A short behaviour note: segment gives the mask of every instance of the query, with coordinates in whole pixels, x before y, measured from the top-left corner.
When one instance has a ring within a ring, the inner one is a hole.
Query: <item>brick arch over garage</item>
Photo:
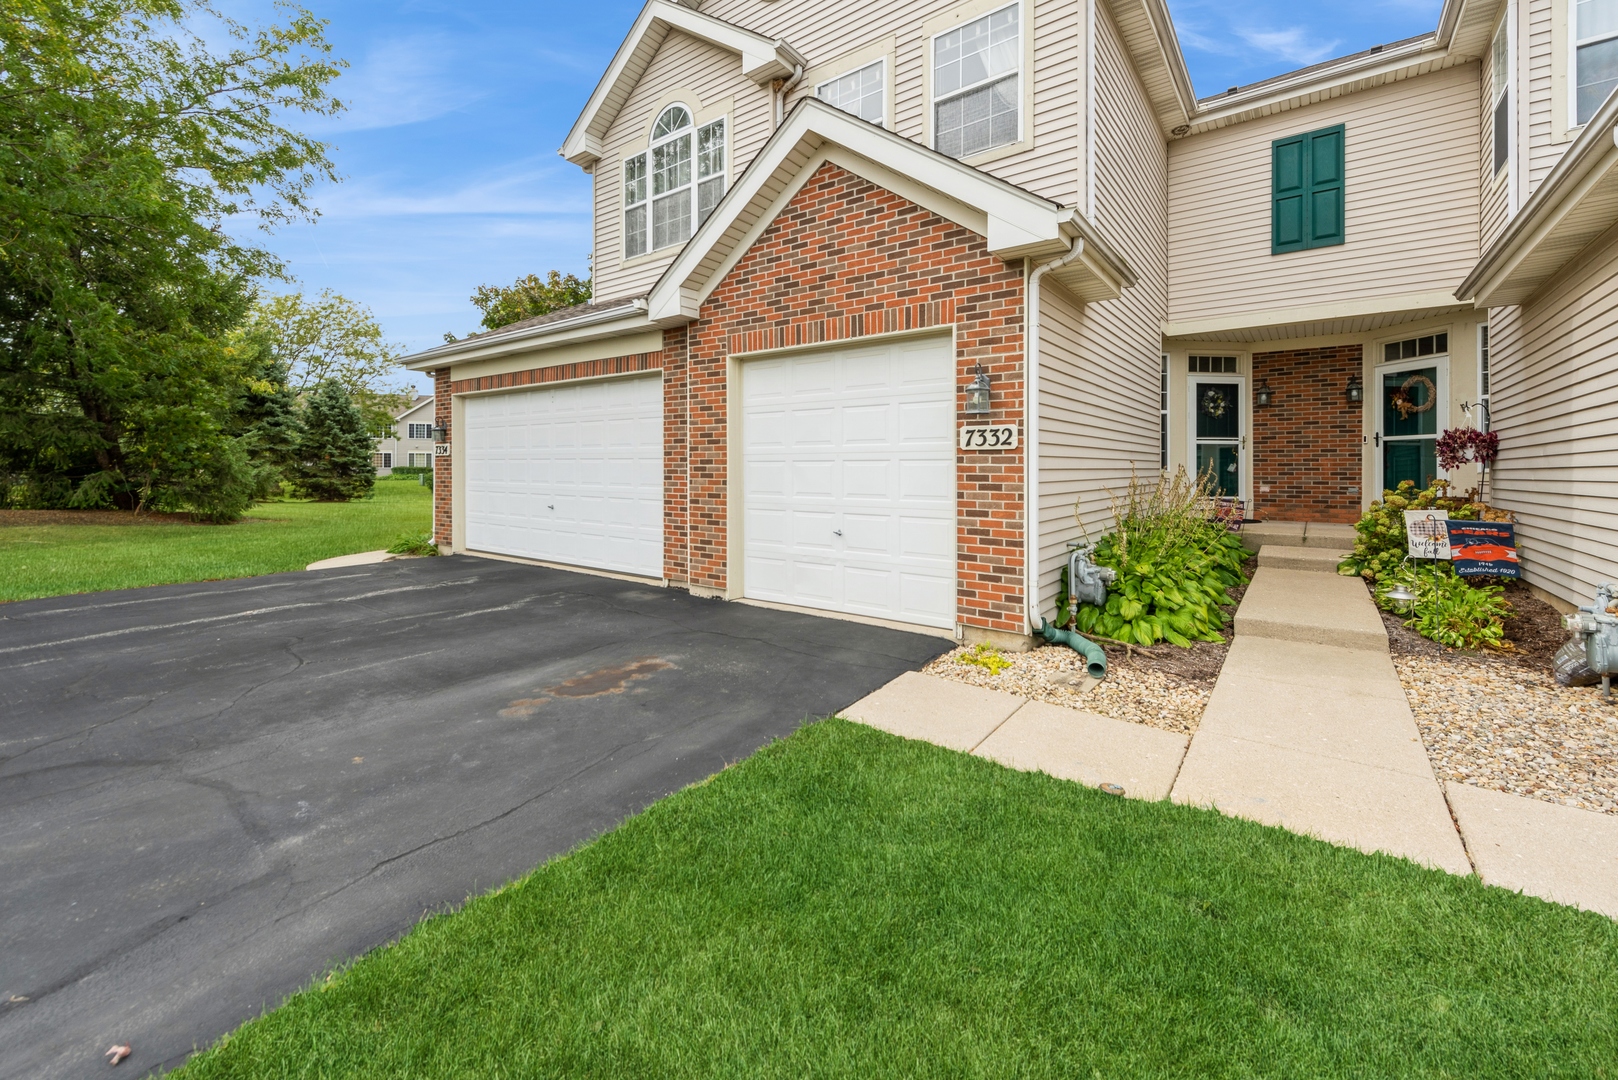
[[[1024,297],[1022,267],[990,255],[984,238],[830,162],[815,172],[703,304],[694,323],[665,335],[665,416],[683,418],[669,429],[666,534],[668,542],[667,575],[701,591],[725,592],[729,573],[727,400],[729,360],[734,355],[844,341],[932,327],[954,327],[956,386],[964,387],[979,362],[992,377],[994,412],[973,422],[1024,424]],[[957,613],[964,626],[1023,633],[1024,461],[1021,447],[1017,451],[957,452]],[[957,393],[957,420],[963,419],[964,395]]]

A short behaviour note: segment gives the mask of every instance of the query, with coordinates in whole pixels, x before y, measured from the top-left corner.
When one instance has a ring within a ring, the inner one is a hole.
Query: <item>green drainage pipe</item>
[[[1105,679],[1107,667],[1105,652],[1100,646],[1075,632],[1053,627],[1046,619],[1041,618],[1040,635],[1048,642],[1066,644],[1086,658],[1088,674],[1094,678]]]

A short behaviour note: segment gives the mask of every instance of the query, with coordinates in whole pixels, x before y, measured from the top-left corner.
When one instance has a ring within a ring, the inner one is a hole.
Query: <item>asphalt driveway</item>
[[[173,1065],[341,961],[398,935],[422,916],[502,883],[818,716],[830,714],[949,647],[940,638],[703,599],[633,583],[489,560],[455,557],[0,605],[0,1077],[77,1077],[106,1067],[101,1056],[114,1042],[134,1046],[125,1075]]]

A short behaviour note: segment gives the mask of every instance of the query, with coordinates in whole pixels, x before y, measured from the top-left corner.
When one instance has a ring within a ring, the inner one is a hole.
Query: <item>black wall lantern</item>
[[[435,443],[444,443],[448,442],[448,429],[444,424],[440,423],[433,428],[433,435]]]
[[[1351,375],[1346,388],[1346,400],[1353,405],[1363,402],[1364,396],[1364,390],[1360,377],[1356,375]]]
[[[1267,383],[1267,379],[1262,379],[1255,391],[1255,401],[1257,406],[1264,407],[1271,405],[1272,401],[1272,392]]]
[[[975,378],[966,388],[966,400],[965,413],[970,414],[988,414],[991,410],[991,399],[989,378],[979,362],[975,367]]]

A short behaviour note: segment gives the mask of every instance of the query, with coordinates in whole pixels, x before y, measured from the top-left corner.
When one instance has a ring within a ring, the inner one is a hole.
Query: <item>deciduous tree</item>
[[[470,300],[483,313],[482,324],[485,329],[492,330],[523,320],[587,302],[591,299],[591,279],[582,280],[571,274],[563,275],[552,269],[544,280],[531,273],[509,286],[479,286]]]

